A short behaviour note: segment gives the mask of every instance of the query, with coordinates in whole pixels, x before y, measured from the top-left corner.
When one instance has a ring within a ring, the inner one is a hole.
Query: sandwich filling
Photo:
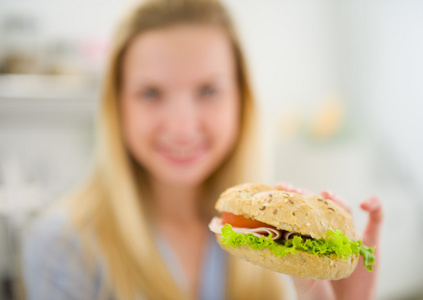
[[[213,232],[221,235],[221,243],[227,247],[248,246],[252,249],[262,249],[267,247],[276,257],[281,257],[301,251],[317,255],[334,255],[341,258],[347,259],[352,255],[360,254],[363,257],[364,266],[370,271],[372,271],[372,266],[375,262],[374,249],[363,245],[361,240],[357,241],[352,241],[339,230],[328,230],[326,234],[326,238],[314,239],[309,236],[298,233],[281,230],[265,223],[235,215],[227,212],[222,212],[222,218],[214,217],[209,225],[209,229]]]

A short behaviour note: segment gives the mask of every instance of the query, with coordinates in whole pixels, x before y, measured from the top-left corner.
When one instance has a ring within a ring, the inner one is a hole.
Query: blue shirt
[[[87,263],[83,254],[77,233],[67,230],[68,216],[65,212],[61,211],[42,219],[34,227],[24,242],[23,253],[23,273],[27,296],[27,300],[53,300],[114,299],[103,284],[106,275],[103,262],[98,263],[92,268],[87,268]],[[216,242],[214,235],[210,234],[209,245],[203,259],[202,265],[199,294],[198,298],[204,300],[215,300],[224,299],[225,291],[226,257],[225,253]],[[184,289],[187,285],[186,280],[183,276],[182,267],[164,238],[159,236],[156,241],[161,254],[176,282]]]

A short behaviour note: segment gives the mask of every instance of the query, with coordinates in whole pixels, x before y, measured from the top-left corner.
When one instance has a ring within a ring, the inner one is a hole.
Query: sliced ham
[[[293,232],[285,231],[283,237],[284,235],[284,240],[289,240],[287,239],[292,238],[297,235],[300,236],[302,236],[298,233]]]
[[[250,233],[257,237],[262,237],[260,236],[268,237],[271,233],[272,235],[272,240],[276,240],[282,237],[282,232],[283,231],[272,228],[265,227],[251,228],[232,227],[232,230],[238,233],[245,234]],[[215,233],[221,234],[221,229],[223,228],[224,224],[222,223],[222,219],[218,217],[214,217],[208,225],[210,230]]]

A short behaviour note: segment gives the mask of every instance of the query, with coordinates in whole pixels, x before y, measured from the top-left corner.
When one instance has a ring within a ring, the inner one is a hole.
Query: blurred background
[[[353,207],[354,218],[360,231],[364,228],[367,216],[358,209],[358,204],[369,195],[378,195],[383,202],[386,216],[383,233],[379,299],[423,299],[422,261],[421,257],[423,224],[423,134],[423,0],[361,0],[347,1],[325,0],[225,0],[236,20],[248,58],[261,114],[261,127],[267,171],[263,182],[287,181],[315,192],[328,188],[342,195]],[[0,299],[19,299],[19,262],[18,256],[21,238],[29,221],[49,204],[57,200],[83,177],[90,164],[94,135],[94,120],[102,73],[112,31],[118,17],[131,1],[93,0],[0,0]]]

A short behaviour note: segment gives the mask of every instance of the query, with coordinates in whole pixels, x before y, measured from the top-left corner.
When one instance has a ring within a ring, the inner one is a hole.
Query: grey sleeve
[[[88,269],[81,251],[77,235],[65,231],[66,217],[60,214],[48,218],[37,223],[24,241],[23,246],[22,260],[23,274],[27,300],[73,300],[96,299],[96,282],[95,277]]]

